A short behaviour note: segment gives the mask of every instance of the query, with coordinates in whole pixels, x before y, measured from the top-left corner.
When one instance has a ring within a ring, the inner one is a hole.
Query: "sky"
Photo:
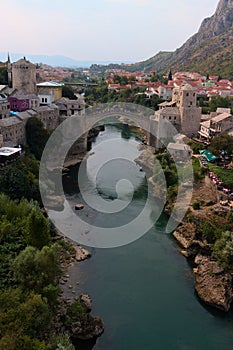
[[[179,47],[192,35],[197,32],[202,20],[206,17],[210,17],[214,13],[219,0],[93,0],[9,0],[1,3],[1,25],[2,31],[0,47],[0,52],[19,52],[27,54],[64,55],[78,60],[95,61],[106,61],[137,62],[148,58],[160,51],[172,51]]]

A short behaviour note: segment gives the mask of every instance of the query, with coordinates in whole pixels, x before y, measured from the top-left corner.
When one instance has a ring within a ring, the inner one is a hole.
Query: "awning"
[[[211,151],[205,150],[200,150],[199,153],[205,156],[209,162],[214,161],[218,158],[219,157],[217,157],[210,152]]]

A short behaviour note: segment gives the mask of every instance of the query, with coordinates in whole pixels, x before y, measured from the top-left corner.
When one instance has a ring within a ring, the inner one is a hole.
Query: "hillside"
[[[161,52],[146,61],[137,63],[131,66],[131,70],[143,70],[147,71],[154,70],[159,73],[162,72],[167,72],[170,68],[174,71],[189,70],[196,70],[204,74],[208,74],[209,73],[219,75],[232,79],[233,77],[233,0],[220,0],[215,13],[209,18],[204,19],[198,32],[190,38],[179,48],[174,52]]]

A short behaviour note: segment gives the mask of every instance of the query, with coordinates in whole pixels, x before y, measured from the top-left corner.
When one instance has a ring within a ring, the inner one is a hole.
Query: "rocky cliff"
[[[167,72],[170,68],[173,70],[196,70],[203,73],[220,74],[224,76],[224,77],[233,78],[233,0],[220,0],[214,15],[209,18],[204,19],[198,32],[190,38],[179,48],[174,52],[161,52],[146,61],[135,64],[131,68],[135,70],[146,70],[144,71],[154,70],[158,72]]]

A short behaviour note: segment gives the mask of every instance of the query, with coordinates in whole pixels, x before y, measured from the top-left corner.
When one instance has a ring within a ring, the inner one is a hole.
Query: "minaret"
[[[12,85],[12,68],[11,66],[10,55],[8,51],[7,67],[8,77],[8,86],[11,87]]]

